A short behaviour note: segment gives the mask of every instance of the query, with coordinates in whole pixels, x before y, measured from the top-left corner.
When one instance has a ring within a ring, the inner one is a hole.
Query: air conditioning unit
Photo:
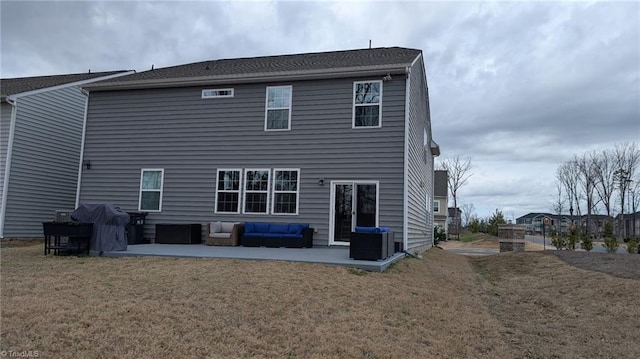
[[[61,223],[65,223],[72,222],[71,215],[73,211],[56,210],[55,213],[55,222]]]

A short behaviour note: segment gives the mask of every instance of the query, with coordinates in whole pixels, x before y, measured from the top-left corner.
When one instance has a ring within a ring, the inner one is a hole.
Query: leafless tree
[[[556,193],[553,197],[553,202],[552,200],[551,207],[552,211],[560,216],[563,214],[565,201],[565,197],[563,193],[563,184],[558,180],[555,181],[556,189]],[[556,224],[556,230],[559,234],[562,230],[561,226],[561,222]]]
[[[472,168],[470,159],[462,159],[458,156],[448,158],[443,158],[440,162],[441,169],[448,171],[448,185],[449,191],[453,199],[454,209],[454,218],[453,218],[456,228],[456,233],[459,237],[460,230],[459,225],[457,205],[457,192],[468,180],[472,174],[471,170]]]
[[[601,202],[605,209],[607,216],[612,216],[612,199],[616,188],[615,173],[616,169],[615,164],[615,153],[610,149],[606,149],[595,155],[594,162],[596,169],[595,174],[596,178],[595,187],[596,193],[600,202]]]
[[[461,206],[461,207],[463,219],[463,227],[467,227],[475,214],[475,207],[473,203],[466,203]]]
[[[639,165],[640,165],[640,150],[635,143],[625,143],[617,145],[614,149],[615,163],[616,169],[614,173],[617,181],[619,192],[622,225],[621,232],[620,232],[623,238],[627,236],[624,218],[624,212],[625,196],[632,182]]]
[[[588,236],[591,237],[592,231],[592,224],[591,215],[596,203],[594,199],[597,165],[596,166],[597,156],[595,152],[583,154],[581,157],[574,157],[574,160],[577,165],[578,171],[578,180],[583,194],[586,201],[587,212],[586,231]]]
[[[556,177],[564,188],[568,201],[569,201],[570,211],[572,214],[574,209],[577,217],[581,217],[580,202],[580,198],[578,185],[579,179],[579,171],[578,166],[574,159],[562,164],[557,170]],[[573,225],[573,214],[571,219]]]
[[[630,189],[630,196],[629,201],[631,205],[632,221],[633,225],[632,226],[632,237],[636,237],[638,233],[636,231],[636,218],[638,210],[640,206],[640,172],[633,181],[632,187]]]

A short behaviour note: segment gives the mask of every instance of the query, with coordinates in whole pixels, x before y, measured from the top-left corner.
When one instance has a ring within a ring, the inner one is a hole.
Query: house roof
[[[448,172],[445,170],[435,170],[434,173],[434,196],[439,197],[448,197]]]
[[[532,213],[529,213],[516,219],[517,220],[533,218],[538,218],[536,217],[543,216],[551,217],[558,216],[548,213],[543,213],[536,212]]]
[[[397,47],[354,50],[245,58],[212,60],[163,68],[154,69],[118,78],[102,81],[84,86],[88,91],[141,88],[187,86],[197,84],[234,83],[262,80],[282,80],[314,75],[320,78],[334,77],[363,72],[396,73],[406,70],[421,54],[420,50]]]
[[[122,70],[120,71],[116,71],[72,74],[45,76],[32,77],[12,78],[0,79],[1,98],[4,98],[8,96],[31,91],[87,80],[127,72]]]

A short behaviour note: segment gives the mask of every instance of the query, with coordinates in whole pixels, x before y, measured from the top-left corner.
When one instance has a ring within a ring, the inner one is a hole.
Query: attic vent
[[[202,90],[202,99],[219,98],[229,98],[234,97],[234,89],[232,88],[227,88],[225,89],[208,89]]]

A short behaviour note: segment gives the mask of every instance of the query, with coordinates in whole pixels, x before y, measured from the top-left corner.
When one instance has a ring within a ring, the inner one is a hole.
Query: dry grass
[[[4,248],[0,251],[2,321],[0,350],[37,350],[44,358],[158,358],[181,357],[212,358],[244,357],[427,358],[604,357],[632,357],[640,355],[640,347],[629,336],[639,332],[638,309],[626,305],[640,290],[640,282],[574,268],[552,255],[540,253],[503,254],[479,259],[470,259],[435,249],[428,251],[422,260],[404,259],[384,273],[370,273],[353,269],[312,264],[212,259],[46,257],[41,254],[42,245]]]
[[[385,273],[369,273],[347,268],[299,263],[205,259],[44,257],[40,246],[2,249],[2,330],[0,350],[38,350],[42,357],[112,358],[119,357],[153,358],[184,357],[347,357],[351,358],[428,357],[442,358],[487,357],[511,357],[512,353],[500,334],[501,326],[483,303],[477,276],[466,259],[437,249],[426,253],[424,260],[410,259],[403,260]]]
[[[484,284],[492,314],[504,325],[502,332],[512,347],[521,353],[520,357],[535,358],[640,358],[640,343],[637,338],[640,331],[640,307],[638,301],[640,290],[640,276],[626,279],[603,273],[617,266],[619,271],[629,268],[637,273],[640,266],[640,256],[618,255],[614,264],[598,253],[573,253],[583,258],[581,262],[583,269],[570,266],[560,258],[564,253],[548,252],[506,253],[489,257],[470,259],[478,270],[487,280]]]

